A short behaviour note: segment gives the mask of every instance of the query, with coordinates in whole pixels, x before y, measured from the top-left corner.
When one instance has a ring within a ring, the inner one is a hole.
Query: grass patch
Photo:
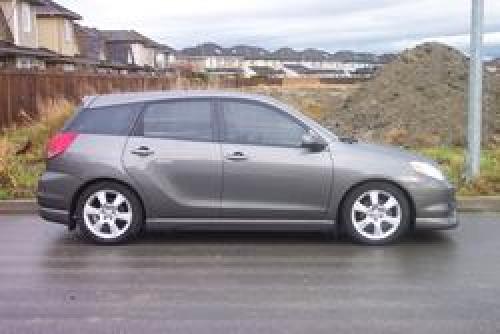
[[[0,199],[25,198],[29,198],[34,197],[36,190],[38,179],[45,166],[45,151],[47,140],[60,129],[73,112],[74,106],[65,100],[58,100],[49,102],[41,106],[41,111],[40,118],[36,120],[26,118],[24,126],[14,126],[4,129],[0,134]]]
[[[439,147],[435,148],[429,148],[419,149],[420,153],[438,162],[450,179],[456,186],[460,195],[500,195],[500,148],[492,148],[483,150],[481,154],[481,175],[478,179],[471,183],[466,183],[464,178],[465,162],[465,152],[463,148],[458,147],[452,148]]]

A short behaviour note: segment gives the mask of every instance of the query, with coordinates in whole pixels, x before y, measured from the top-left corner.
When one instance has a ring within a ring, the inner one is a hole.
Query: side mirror
[[[319,152],[324,150],[326,146],[326,144],[323,140],[323,139],[313,132],[309,132],[305,134],[304,134],[302,138],[302,147],[314,152]]]

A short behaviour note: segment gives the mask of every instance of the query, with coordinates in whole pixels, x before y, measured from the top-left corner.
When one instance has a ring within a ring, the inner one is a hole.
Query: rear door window
[[[143,115],[142,123],[143,133],[144,137],[165,138],[199,141],[213,141],[212,110],[212,102],[209,100],[182,100],[180,101],[171,101],[151,104],[146,109]]]
[[[85,109],[78,113],[71,123],[67,126],[65,130],[85,134],[112,135],[128,135],[139,109],[138,105],[119,105],[117,106]]]

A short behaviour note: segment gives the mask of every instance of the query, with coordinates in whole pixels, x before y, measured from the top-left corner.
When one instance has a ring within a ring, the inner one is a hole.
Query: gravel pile
[[[354,136],[366,140],[405,145],[454,145],[463,144],[464,140],[468,83],[468,60],[463,53],[446,45],[435,43],[427,43],[405,51],[391,63],[384,66],[373,80],[363,83],[360,88],[348,95],[343,102],[335,106],[327,106],[331,109],[325,121],[327,126],[344,135]],[[485,141],[491,142],[500,140],[500,79],[488,73],[485,77],[485,91],[483,120]]]

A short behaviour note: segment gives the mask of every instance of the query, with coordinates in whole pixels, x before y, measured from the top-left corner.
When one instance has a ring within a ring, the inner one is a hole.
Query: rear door
[[[214,118],[214,102],[210,99],[178,99],[152,103],[146,106],[138,121],[134,135],[129,138],[124,154],[124,163],[128,172],[142,188],[152,202],[155,211],[152,218],[190,218],[213,217],[219,215],[222,177],[222,170],[220,144],[215,141]]]
[[[245,100],[222,99],[220,103],[220,111],[219,115],[221,127],[223,166],[222,212],[225,217],[273,219],[325,219],[332,183],[332,164],[330,151],[314,152],[301,147],[303,135],[309,130],[307,126],[284,111],[260,102]]]

